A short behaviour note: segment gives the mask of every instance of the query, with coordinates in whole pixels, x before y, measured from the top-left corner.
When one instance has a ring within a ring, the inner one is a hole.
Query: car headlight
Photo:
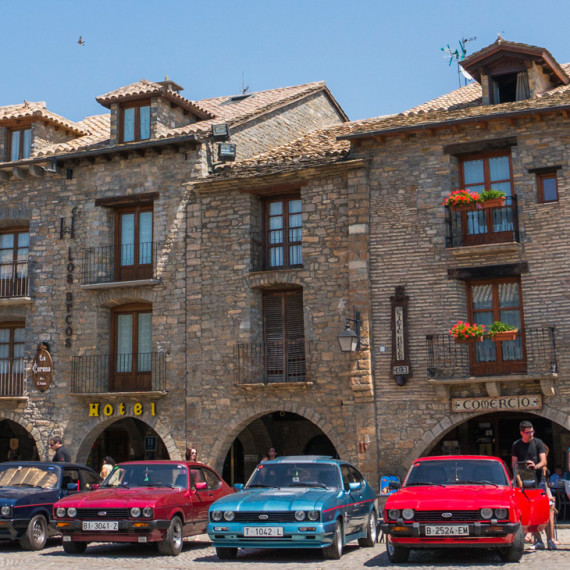
[[[152,518],[153,514],[153,509],[150,507],[145,507],[142,512],[144,517],[148,518]]]
[[[313,522],[316,521],[318,521],[320,517],[319,512],[320,511],[309,511],[307,514],[308,519]]]
[[[66,515],[66,509],[64,508],[59,507],[56,509],[56,513],[57,517],[65,517]]]
[[[136,518],[140,517],[141,513],[141,509],[137,507],[135,507],[130,509],[130,513],[131,517]]]
[[[294,516],[297,521],[303,521],[306,517],[306,513],[303,511],[299,510],[295,512]]]
[[[235,516],[235,513],[232,511],[225,511],[223,515],[225,520],[229,522],[234,520]]]
[[[223,513],[220,511],[212,511],[210,515],[212,520],[216,522],[221,521],[223,516]]]
[[[405,508],[407,509],[403,509],[402,514],[403,518],[406,520],[412,520],[414,516],[415,513],[413,509]]]
[[[400,516],[400,510],[398,509],[389,509],[388,512],[388,518],[391,519],[398,519]]]
[[[67,515],[72,518],[77,516],[77,509],[73,507],[71,507],[67,509]]]
[[[497,508],[499,509],[495,509],[495,517],[498,519],[505,520],[503,519],[508,519],[509,511],[507,508]]]
[[[0,512],[1,516],[6,517],[10,517],[12,513],[12,506],[8,505],[7,505],[0,507]]]
[[[480,512],[483,519],[491,519],[493,516],[493,509],[489,508],[482,508]]]

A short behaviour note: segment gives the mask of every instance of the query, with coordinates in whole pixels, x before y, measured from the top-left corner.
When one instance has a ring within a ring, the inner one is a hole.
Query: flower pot
[[[478,337],[474,337],[464,338],[459,337],[455,338],[455,342],[459,344],[461,343],[465,343],[482,342],[484,339],[483,335]]]
[[[491,339],[496,342],[501,341],[512,341],[516,339],[517,333],[519,331],[513,330],[511,331],[505,331],[496,333],[492,335],[491,334]]]
[[[506,197],[499,197],[501,198],[496,198],[487,200],[478,204],[478,208],[481,209],[492,208],[503,207],[505,203]]]
[[[452,212],[471,211],[476,210],[477,208],[477,203],[471,203],[469,204],[455,204],[449,205],[449,207]]]

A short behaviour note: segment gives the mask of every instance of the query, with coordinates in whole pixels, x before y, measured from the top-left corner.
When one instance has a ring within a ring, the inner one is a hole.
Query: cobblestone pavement
[[[373,568],[391,566],[382,542],[371,549],[348,545],[342,558],[337,561],[323,560],[320,552],[308,550],[282,550],[248,549],[240,551],[235,561],[221,562],[206,535],[185,541],[183,552],[177,557],[160,557],[153,545],[123,544],[91,544],[83,555],[66,555],[59,540],[50,540],[47,547],[39,552],[26,552],[21,550],[16,543],[0,543],[0,568],[50,569],[135,568],[143,569],[148,568],[158,569],[185,568],[211,570],[248,570],[296,570],[302,567],[308,570]],[[566,570],[569,566],[570,554],[570,529],[559,529],[557,538],[562,543],[556,551],[531,551],[527,548],[520,563],[503,564],[498,556],[490,551],[467,549],[463,550],[421,551],[412,552],[409,562],[401,567],[427,570],[433,568],[441,569],[461,567],[466,568],[486,568],[497,566],[536,570],[541,567],[551,570]]]

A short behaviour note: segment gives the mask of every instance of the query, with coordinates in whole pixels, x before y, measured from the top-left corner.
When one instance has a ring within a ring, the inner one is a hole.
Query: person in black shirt
[[[49,439],[49,445],[51,449],[55,450],[55,453],[52,459],[53,462],[67,462],[71,461],[70,455],[66,448],[63,446],[62,437],[56,436]]]
[[[535,470],[542,474],[542,468],[546,466],[547,462],[545,445],[540,439],[534,437],[534,430],[531,422],[527,421],[522,421],[519,426],[521,437],[513,443],[511,453],[513,471],[517,462],[525,462],[528,468]]]

